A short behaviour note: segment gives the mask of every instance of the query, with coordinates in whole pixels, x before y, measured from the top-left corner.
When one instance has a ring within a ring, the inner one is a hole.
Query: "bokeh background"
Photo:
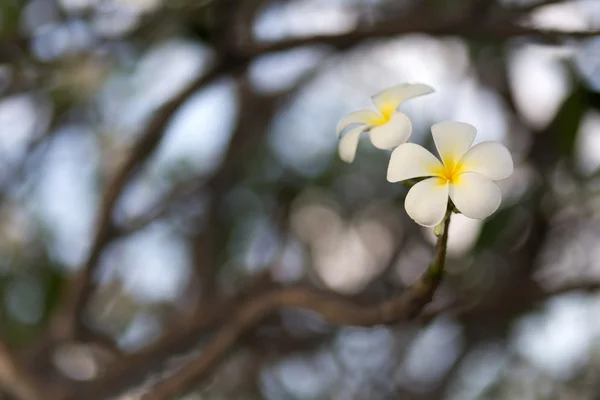
[[[447,118],[472,123],[479,131],[476,141],[495,140],[506,144],[515,158],[514,176],[500,183],[504,197],[500,211],[483,222],[456,215],[451,223],[447,277],[422,315],[411,322],[361,328],[328,324],[316,314],[285,308],[261,321],[211,368],[212,374],[181,394],[186,399],[343,400],[510,400],[600,400],[600,171],[600,2],[596,0],[547,1],[445,0],[0,0],[0,385],[0,399],[41,400],[27,388],[37,387],[43,399],[138,399],[150,386],[200,355],[240,306],[274,288],[303,285],[363,304],[375,304],[408,287],[426,267],[433,254],[434,234],[410,222],[402,206],[406,188],[385,181],[388,155],[362,140],[355,163],[345,165],[337,156],[336,122],[348,112],[370,106],[370,95],[401,82],[423,82],[437,91],[401,105],[414,122],[413,141],[432,147],[428,126]],[[120,364],[118,378],[102,379]]]

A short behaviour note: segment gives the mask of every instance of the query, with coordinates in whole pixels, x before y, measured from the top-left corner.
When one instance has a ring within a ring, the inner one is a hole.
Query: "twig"
[[[527,14],[533,12],[539,8],[551,5],[560,4],[565,4],[569,2],[566,0],[541,0],[541,1],[530,3],[532,4],[518,5],[509,8],[509,12],[510,11],[520,14]]]
[[[431,299],[443,276],[449,219],[446,218],[444,234],[438,240],[434,257],[426,272],[411,286],[403,292],[385,301],[368,306],[353,300],[311,288],[297,286],[273,289],[266,292],[252,292],[215,306],[208,306],[202,316],[191,323],[173,328],[173,333],[143,352],[122,358],[106,375],[93,382],[77,385],[68,400],[82,399],[95,400],[110,398],[137,386],[150,375],[158,373],[167,360],[187,351],[208,332],[223,324],[222,328],[214,333],[212,342],[207,345],[199,358],[171,377],[156,386],[148,395],[151,400],[167,398],[169,394],[183,391],[191,384],[203,376],[238,342],[241,337],[269,315],[283,308],[294,307],[316,312],[329,322],[344,325],[369,326],[388,324],[415,317]]]
[[[500,19],[484,24],[463,18],[449,21],[445,19],[427,17],[409,16],[410,17],[379,24],[369,29],[360,29],[340,35],[319,35],[303,38],[294,38],[246,49],[245,53],[247,57],[256,57],[266,53],[290,50],[298,47],[320,45],[330,46],[344,50],[368,39],[385,39],[406,34],[422,32],[433,35],[449,35],[475,39],[504,40],[519,37],[526,37],[541,42],[551,44],[557,44],[568,38],[586,38],[600,35],[600,30],[588,30],[566,31],[551,29],[541,29],[520,25],[511,18]]]
[[[9,392],[19,400],[40,400],[44,399],[42,392],[38,386],[36,381],[29,374],[18,362],[5,343],[0,340],[0,386]]]
[[[541,301],[551,297],[568,293],[576,291],[587,292],[594,292],[600,290],[600,282],[594,281],[584,281],[580,282],[575,281],[571,282],[567,282],[547,290],[542,291],[534,295],[534,299],[537,301]]]
[[[120,361],[118,365],[111,369],[110,374],[88,384],[84,384],[78,389],[77,394],[68,399],[79,399],[98,400],[105,399],[123,392],[126,388],[131,387],[150,371],[156,371],[157,365],[157,360],[164,360],[190,348],[194,339],[197,341],[201,334],[222,321],[227,319],[227,315],[234,315],[235,304],[245,303],[245,297],[214,308],[212,313],[197,321],[191,326],[183,327],[180,333],[176,328],[177,334],[154,346],[143,353],[126,357]],[[435,306],[421,312],[418,317],[418,323],[427,324],[440,315],[450,314],[458,318],[475,315],[484,316],[494,315],[498,307],[507,308],[507,303],[484,304],[474,301],[466,303],[456,302]],[[519,304],[514,307],[509,306],[511,313],[521,313],[534,305],[551,297],[575,291],[592,292],[600,291],[600,282],[581,281],[567,283],[548,290],[535,290],[527,286],[524,290],[528,295],[527,299],[516,295]],[[297,297],[304,296],[313,300],[302,301],[302,305],[310,303],[313,307],[303,307],[318,312],[317,308],[322,309],[317,303],[328,301],[343,309],[344,313],[337,322],[341,324],[351,324],[355,322],[364,322],[357,325],[366,325],[370,321],[341,320],[344,316],[357,312],[361,314],[369,307],[362,308],[341,300],[333,300],[331,294],[317,293],[313,290],[297,288],[293,289],[277,289],[278,293],[295,291]],[[383,304],[372,307],[382,308]],[[387,302],[400,301],[392,299]],[[217,345],[213,343],[206,348]],[[275,296],[273,291],[269,296]]]
[[[170,377],[155,385],[142,399],[147,400],[166,400],[187,391],[208,374],[238,341],[240,337],[268,315],[283,308],[294,307],[316,312],[330,323],[359,326],[372,326],[394,323],[403,320],[414,318],[432,298],[444,274],[449,222],[451,213],[447,213],[444,223],[444,231],[437,241],[434,259],[422,276],[403,293],[391,299],[375,305],[364,307],[342,300],[336,300],[305,289],[282,289],[251,299],[240,308],[228,323],[215,333],[214,340],[206,346],[199,358],[193,361]]]
[[[595,292],[600,291],[600,282],[594,281],[583,281],[579,282],[567,282],[550,289],[541,289],[537,283],[535,286],[527,285],[521,290],[510,297],[515,300],[510,300],[502,303],[497,301],[489,302],[469,301],[471,302],[454,302],[433,307],[425,311],[419,315],[419,321],[423,323],[428,323],[440,315],[446,314],[450,314],[458,318],[468,315],[492,315],[500,309],[516,314],[521,313],[526,310],[537,304],[553,297],[572,292]]]
[[[78,325],[82,320],[82,316],[89,298],[94,291],[95,285],[93,278],[97,268],[100,255],[105,246],[118,235],[113,223],[113,214],[116,203],[131,176],[147,159],[160,142],[165,132],[165,127],[176,110],[195,92],[219,76],[228,72],[225,68],[215,67],[212,71],[196,79],[185,90],[162,106],[155,114],[145,133],[134,147],[132,152],[109,184],[104,196],[97,220],[98,224],[89,254],[80,271],[74,279],[72,284],[62,301],[63,305],[53,323],[53,333],[57,339],[75,338],[77,334]]]

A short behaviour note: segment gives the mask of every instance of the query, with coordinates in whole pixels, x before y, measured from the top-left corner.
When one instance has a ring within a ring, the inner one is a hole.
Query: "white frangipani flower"
[[[405,200],[405,207],[409,216],[420,225],[430,227],[438,225],[444,219],[449,197],[459,212],[470,218],[482,219],[487,217],[497,210],[501,201],[501,192],[494,182],[509,177],[513,171],[513,160],[507,148],[498,142],[483,142],[471,147],[476,135],[476,128],[466,123],[447,121],[432,125],[431,130],[436,147],[442,162],[422,146],[411,143],[402,144],[392,152],[387,174],[388,181],[396,182],[414,178],[429,177],[414,185],[409,191]]]
[[[354,160],[360,136],[364,132],[369,131],[371,141],[376,148],[383,149],[391,149],[407,141],[412,131],[412,125],[410,119],[403,113],[396,110],[400,104],[409,99],[431,93],[435,90],[426,84],[400,84],[383,91],[371,97],[371,99],[378,111],[366,110],[355,111],[349,114],[340,121],[337,126],[338,139],[345,132],[339,143],[339,155],[342,160],[349,163]]]

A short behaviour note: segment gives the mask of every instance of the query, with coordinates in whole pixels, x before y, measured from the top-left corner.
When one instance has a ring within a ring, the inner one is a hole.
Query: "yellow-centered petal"
[[[361,125],[369,127],[382,123],[382,116],[371,110],[359,110],[351,113],[341,119],[337,125],[336,131],[338,138],[342,132],[354,125]]]
[[[361,134],[365,131],[366,127],[362,126],[359,126],[352,129],[342,136],[339,142],[338,149],[338,153],[343,162],[352,163],[355,157],[360,137]]]
[[[462,158],[460,162],[462,169],[466,172],[476,172],[492,180],[501,180],[510,176],[513,171],[513,162],[511,154],[505,146],[497,142],[482,142],[472,147]]]
[[[477,173],[471,172],[467,172],[460,175],[458,183],[450,185],[449,195],[457,209],[467,217],[477,219],[482,219],[487,217],[497,210],[501,202],[501,193],[498,187],[493,181],[486,177]]]
[[[443,164],[432,154],[428,150],[421,146],[413,143],[406,143],[399,146],[392,152],[387,172],[387,180],[390,182],[396,182],[419,177],[425,177],[436,176],[439,171],[443,170]]]
[[[431,130],[436,147],[441,158],[447,170],[453,173],[463,155],[469,150],[476,136],[476,129],[472,125],[455,121],[445,121],[432,125]]]
[[[405,207],[408,215],[417,223],[423,226],[430,227],[436,226],[442,221],[447,209],[449,185],[445,183],[438,177],[426,179],[414,185],[409,191],[405,200]]]
[[[412,125],[410,119],[404,114],[400,112],[395,112],[387,123],[371,128],[370,135],[371,140],[374,146],[380,149],[391,149],[396,147],[401,144],[406,142],[410,136],[412,131]]]
[[[433,88],[424,84],[399,84],[376,94],[371,97],[372,101],[384,118],[389,120],[394,112],[395,112],[401,103],[409,99],[434,92]]]

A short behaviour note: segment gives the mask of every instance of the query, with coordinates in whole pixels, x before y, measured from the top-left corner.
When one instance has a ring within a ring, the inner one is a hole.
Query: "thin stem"
[[[427,271],[429,275],[433,278],[437,280],[441,279],[444,273],[445,263],[446,259],[448,236],[449,226],[453,208],[454,207],[450,206],[447,211],[443,221],[443,231],[441,235],[437,240],[434,258],[432,262],[428,267]]]

